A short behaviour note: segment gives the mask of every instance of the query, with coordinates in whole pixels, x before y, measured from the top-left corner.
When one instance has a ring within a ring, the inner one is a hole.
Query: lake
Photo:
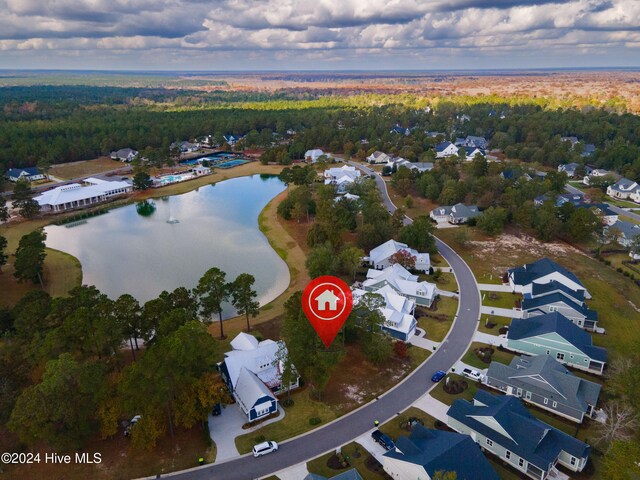
[[[155,199],[144,205],[135,204],[113,209],[108,213],[70,224],[45,227],[48,247],[64,251],[78,258],[82,265],[83,284],[93,285],[113,299],[127,292],[142,302],[155,298],[164,290],[170,291],[180,286],[194,288],[205,271],[215,266],[227,273],[227,281],[232,281],[240,273],[251,273],[256,279],[255,288],[262,306],[278,296],[288,287],[290,277],[287,265],[271,247],[258,226],[258,216],[267,203],[287,187],[275,176],[254,175],[222,181],[185,194]],[[223,313],[223,318],[229,318],[236,312],[228,305]]]

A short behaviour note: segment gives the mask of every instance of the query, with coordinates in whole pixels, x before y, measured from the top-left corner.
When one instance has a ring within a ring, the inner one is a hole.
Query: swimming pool
[[[169,175],[159,178],[159,180],[162,184],[166,184],[180,182],[189,179],[193,177],[194,176],[190,174],[186,174],[184,175]]]
[[[202,160],[209,160],[211,159],[203,158],[205,159],[196,159],[180,161],[180,164],[187,165],[196,165],[200,163],[201,161]]]
[[[217,167],[222,169],[231,168],[235,166],[241,165],[250,162],[247,160],[231,160],[218,164]]]

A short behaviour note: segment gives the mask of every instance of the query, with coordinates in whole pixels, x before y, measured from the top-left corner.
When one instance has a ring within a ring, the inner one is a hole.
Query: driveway
[[[412,405],[427,413],[431,416],[444,423],[446,423],[447,419],[447,413],[449,406],[432,397],[428,392]]]
[[[523,311],[515,309],[502,308],[490,306],[486,306],[482,305],[481,308],[481,313],[486,314],[504,317],[513,318],[523,318]]]
[[[413,404],[425,394],[433,374],[438,370],[449,370],[466,352],[476,330],[480,313],[480,295],[475,278],[468,266],[448,245],[436,238],[436,245],[440,253],[452,268],[459,286],[460,299],[459,308],[456,318],[447,336],[438,349],[410,375],[392,389],[371,402],[348,414],[322,427],[300,436],[281,443],[278,452],[256,459],[239,458],[222,463],[209,465],[172,474],[173,477],[208,480],[212,478],[219,478],[227,480],[261,478],[313,458],[347,443],[371,430],[374,420],[384,423]],[[380,176],[375,175],[376,183],[381,192],[384,205],[391,213],[397,209],[388,196],[384,182]],[[364,171],[368,176],[374,172],[354,162],[348,162]],[[412,222],[411,218],[405,217],[405,225]]]
[[[381,445],[374,441],[370,434],[375,430],[372,429],[363,435],[354,440],[359,444],[366,450],[382,465],[384,461],[384,455],[386,451]]]
[[[215,442],[217,451],[215,463],[217,463],[240,456],[235,444],[235,438],[261,428],[266,425],[282,420],[285,415],[284,410],[279,406],[280,416],[261,423],[249,429],[242,429],[242,427],[248,420],[236,403],[223,408],[220,415],[216,416],[209,415],[208,420],[209,430],[212,441]]]

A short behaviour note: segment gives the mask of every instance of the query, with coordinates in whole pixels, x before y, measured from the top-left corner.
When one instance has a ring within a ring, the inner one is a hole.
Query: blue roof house
[[[45,175],[39,172],[38,168],[34,167],[29,167],[27,168],[17,168],[9,169],[6,175],[11,182],[16,182],[21,179],[30,182],[45,179]]]
[[[538,295],[534,298],[524,298],[521,304],[521,308],[523,312],[523,318],[530,318],[548,313],[559,312],[579,327],[592,331],[596,330],[598,318],[597,312],[588,308],[586,303],[576,300],[567,295],[561,290],[557,290],[544,295]]]
[[[460,433],[468,435],[484,449],[495,455],[526,476],[535,480],[542,480],[557,474],[556,465],[559,464],[575,472],[581,472],[586,465],[590,451],[589,445],[539,420],[529,413],[519,398],[512,396],[497,396],[481,390],[476,393],[472,402],[461,399],[456,400],[447,412],[447,425]]]
[[[573,290],[583,290],[585,298],[590,299],[591,296],[579,279],[571,272],[548,258],[543,258],[538,261],[508,270],[508,280],[513,292],[525,295],[531,292],[533,283],[547,283],[553,281],[560,283]]]
[[[591,336],[560,313],[554,312],[526,319],[512,319],[507,335],[506,349],[530,355],[547,355],[566,365],[596,374],[602,374],[607,360],[607,350],[601,347],[593,346]]]
[[[433,478],[437,472],[447,473],[455,471],[457,480],[496,480],[500,478],[470,436],[457,433],[426,428],[417,424],[409,436],[401,436],[396,443],[396,449],[385,453],[383,459],[383,468],[393,479],[429,480]]]

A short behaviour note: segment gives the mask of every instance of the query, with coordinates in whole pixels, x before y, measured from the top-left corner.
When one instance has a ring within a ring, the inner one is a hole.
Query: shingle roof
[[[37,167],[28,167],[26,168],[13,168],[8,170],[7,175],[7,176],[12,177],[19,177],[23,172],[27,174],[25,175],[32,176],[39,175],[40,173]]]
[[[452,432],[428,429],[420,425],[415,425],[410,436],[399,436],[396,446],[399,451],[390,451],[385,453],[384,457],[402,460],[411,463],[422,466],[432,479],[437,471],[456,472],[458,480],[496,480],[500,478],[493,469],[478,447],[469,436]]]
[[[266,396],[275,399],[275,397],[269,388],[259,379],[255,373],[251,372],[246,368],[242,367],[239,374],[237,382],[235,386],[234,392],[239,401],[240,405],[244,412],[248,414],[251,409],[257,402],[261,398]]]
[[[584,302],[584,295],[585,291],[581,289],[579,290],[574,290],[567,286],[555,280],[547,283],[538,283],[534,282],[532,285],[531,297],[542,296],[554,292],[558,290],[573,298],[577,302]]]
[[[522,302],[522,310],[530,310],[554,303],[561,302],[582,315],[587,319],[592,320],[597,320],[598,316],[596,311],[590,309],[583,303],[579,304],[568,298],[563,293],[556,292],[534,298],[524,298]]]
[[[517,340],[529,338],[552,333],[556,333],[565,340],[591,358],[598,361],[606,362],[607,358],[607,350],[601,347],[592,346],[592,337],[585,331],[571,322],[571,321],[558,312],[554,312],[526,319],[512,319],[507,335],[508,340]]]
[[[587,405],[596,405],[602,385],[575,376],[560,363],[550,356],[540,356],[529,356],[515,357],[508,366],[498,362],[492,362],[487,373],[490,382],[494,378],[510,385],[534,392],[541,392],[545,397],[586,413]]]
[[[441,152],[445,150],[447,148],[452,145],[452,143],[448,141],[444,141],[437,144],[436,144],[434,148],[435,148],[436,152]]]
[[[640,234],[640,226],[627,221],[617,220],[614,224],[607,228],[612,229],[616,229],[620,231],[626,239],[630,240],[634,238]]]
[[[583,286],[577,276],[555,262],[547,258],[543,258],[538,261],[508,270],[508,274],[513,274],[513,280],[515,284],[522,285],[527,285],[540,278],[555,272],[560,273],[577,284]]]
[[[586,458],[591,450],[588,445],[576,439],[533,417],[523,405],[519,398],[512,396],[497,396],[481,390],[476,393],[473,403],[460,399],[456,400],[448,410],[447,415],[460,422],[530,462],[546,471],[556,461],[562,450],[578,458]],[[493,428],[487,425],[492,424]]]
[[[461,203],[458,203],[451,208],[451,215],[455,218],[473,218],[479,215],[479,211],[477,206],[473,205],[468,206]]]

